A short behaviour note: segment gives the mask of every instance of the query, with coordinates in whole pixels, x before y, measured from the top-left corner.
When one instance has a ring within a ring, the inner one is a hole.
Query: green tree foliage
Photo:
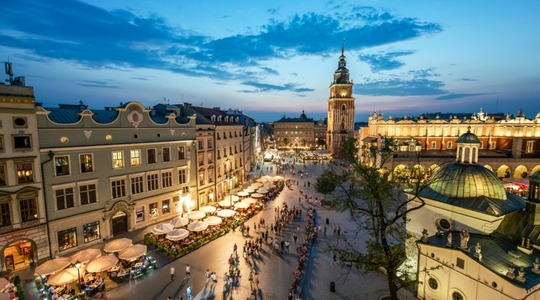
[[[328,250],[337,253],[343,263],[352,265],[362,270],[366,273],[383,270],[386,274],[390,299],[398,299],[397,291],[404,286],[415,283],[417,277],[412,273],[407,273],[410,268],[402,268],[406,260],[405,243],[408,237],[406,230],[407,214],[422,207],[425,203],[417,196],[426,185],[424,173],[414,172],[409,176],[415,176],[417,180],[410,180],[406,186],[402,180],[395,179],[383,166],[393,155],[391,141],[385,141],[385,148],[381,149],[373,145],[363,147],[359,158],[357,152],[356,141],[351,139],[344,144],[343,149],[345,160],[340,162],[344,167],[327,170],[318,178],[315,187],[318,192],[327,195],[332,194],[332,208],[341,211],[349,211],[358,225],[358,233],[368,236],[364,247],[360,247],[352,240],[348,241],[340,236],[340,243],[334,246],[330,246]],[[408,205],[415,200],[420,202],[420,205]]]

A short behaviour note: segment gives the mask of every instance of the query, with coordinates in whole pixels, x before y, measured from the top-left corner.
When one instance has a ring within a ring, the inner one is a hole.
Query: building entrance
[[[113,236],[116,236],[120,234],[125,233],[128,231],[128,218],[126,213],[122,211],[118,211],[112,218],[112,232]]]
[[[34,254],[33,247],[33,243],[28,240],[19,240],[8,245],[4,250],[3,255],[3,259],[7,270],[14,271],[24,269],[29,267],[32,262],[34,262],[33,256]]]

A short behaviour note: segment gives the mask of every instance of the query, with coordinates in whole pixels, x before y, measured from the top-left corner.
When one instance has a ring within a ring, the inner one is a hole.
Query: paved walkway
[[[291,252],[287,254],[273,255],[268,247],[263,245],[263,250],[259,256],[249,260],[242,258],[242,247],[246,238],[237,230],[215,240],[193,252],[178,259],[172,259],[159,250],[149,247],[149,252],[157,261],[157,269],[140,278],[114,286],[108,286],[102,298],[109,299],[164,299],[183,295],[189,285],[192,289],[194,299],[248,299],[251,294],[248,278],[250,270],[257,271],[260,282],[260,289],[256,294],[256,299],[286,299],[299,256],[296,252],[291,237],[297,223],[288,226],[278,238],[282,238],[291,240]],[[299,181],[299,185],[283,191],[275,200],[268,203],[266,208],[245,224],[253,228],[254,223],[264,218],[267,225],[274,222],[274,207],[287,203],[289,207],[295,206],[303,208],[302,220],[298,222],[302,230],[298,240],[303,240],[307,208],[312,207],[317,210],[317,224],[327,228],[327,237],[320,233],[318,241],[314,244],[308,264],[304,271],[298,287],[303,299],[378,299],[387,294],[385,277],[378,273],[366,275],[353,268],[343,268],[334,262],[331,254],[325,251],[327,243],[339,243],[338,235],[333,232],[334,225],[341,225],[342,234],[352,239],[356,226],[348,213],[339,213],[321,206],[316,203],[299,203],[300,189],[319,199],[323,198],[314,191],[313,184],[325,167],[308,163],[304,169],[303,163],[295,167],[304,170],[307,174],[304,178],[287,172],[283,176],[287,179],[295,179]],[[238,246],[238,250],[241,257],[240,262],[241,279],[238,284],[230,288],[223,285],[223,275],[228,269],[227,260],[232,251],[235,242]],[[25,299],[39,299],[37,291],[33,282],[33,269],[26,269],[18,273],[25,283]],[[134,243],[143,242],[145,233],[151,230],[152,226],[118,236],[132,239]],[[207,283],[204,274],[207,268],[217,273],[218,284]],[[400,294],[402,299],[415,299],[412,293],[403,289]],[[175,266],[177,278],[171,283],[169,271],[171,266]],[[271,173],[265,169],[270,163],[265,163],[261,169],[253,172],[257,175]],[[184,278],[184,269],[188,263],[191,267],[191,276]],[[335,282],[336,292],[330,292],[330,282]],[[358,242],[362,242],[362,236],[355,236]],[[257,235],[252,229],[250,233],[252,237]],[[307,187],[307,180],[312,183],[311,187]],[[328,217],[329,225],[325,224]]]

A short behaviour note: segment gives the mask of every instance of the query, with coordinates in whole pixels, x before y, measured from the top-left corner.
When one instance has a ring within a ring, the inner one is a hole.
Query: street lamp
[[[79,294],[81,293],[81,285],[80,272],[81,262],[77,260],[75,264],[75,266],[77,269],[78,278],[78,282]]]
[[[229,181],[229,186],[230,202],[230,206],[234,205],[233,204],[232,195],[232,163],[230,159],[228,157],[225,161],[225,163],[229,162],[230,163],[228,179]]]

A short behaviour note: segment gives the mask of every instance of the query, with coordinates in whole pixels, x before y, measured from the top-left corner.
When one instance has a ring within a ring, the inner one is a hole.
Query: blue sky
[[[521,107],[530,119],[540,112],[540,34],[539,1],[528,0],[516,2],[497,0],[485,1],[441,0],[381,1],[246,1],[116,0],[56,1],[18,0],[3,2],[0,7],[0,58],[13,63],[15,76],[25,76],[27,84],[34,87],[37,101],[50,105],[84,102],[95,108],[114,106],[127,101],[139,101],[148,106],[167,101],[174,103],[188,102],[209,107],[236,108],[260,121],[274,121],[285,115],[289,117],[298,116],[304,109],[308,117],[325,118],[330,85],[344,41],[348,67],[354,82],[357,120],[363,120],[374,110],[388,116],[416,115],[426,112],[478,112],[481,106],[485,112],[516,113]]]

